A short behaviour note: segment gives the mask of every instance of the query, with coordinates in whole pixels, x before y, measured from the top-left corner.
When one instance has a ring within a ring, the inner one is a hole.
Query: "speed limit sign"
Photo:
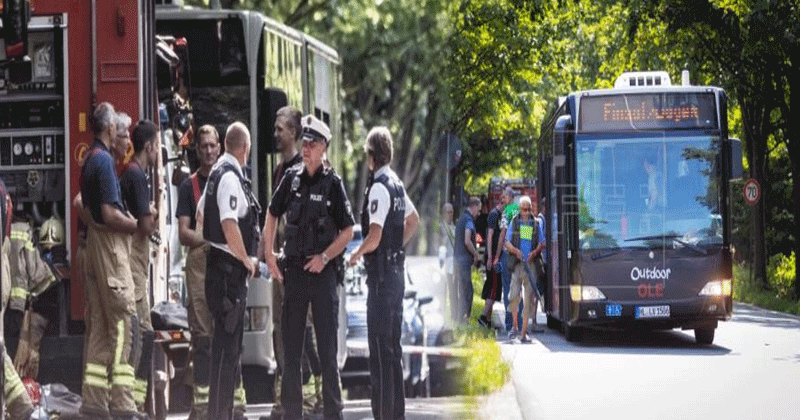
[[[761,192],[760,185],[756,179],[751,178],[747,180],[744,184],[743,191],[744,198],[746,203],[751,206],[756,204],[760,198]]]

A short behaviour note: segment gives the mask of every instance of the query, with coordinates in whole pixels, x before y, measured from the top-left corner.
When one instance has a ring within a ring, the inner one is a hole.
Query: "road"
[[[732,321],[719,324],[714,345],[706,347],[695,345],[692,331],[625,333],[591,332],[582,343],[568,343],[563,336],[551,330],[535,334],[533,343],[527,345],[502,342],[503,355],[512,367],[513,388],[522,418],[542,420],[591,419],[737,419],[742,418],[788,420],[800,418],[800,318],[735,303]],[[539,322],[545,322],[540,313]],[[498,411],[491,406],[489,412]]]

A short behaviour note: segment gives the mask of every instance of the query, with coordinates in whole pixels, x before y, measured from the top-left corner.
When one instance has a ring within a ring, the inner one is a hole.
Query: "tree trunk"
[[[764,193],[766,185],[765,169],[767,149],[767,142],[764,127],[768,123],[766,106],[763,101],[755,97],[751,97],[742,101],[742,114],[746,135],[747,156],[750,163],[750,176],[759,182],[761,189],[761,196],[759,200],[753,207],[752,249],[753,261],[752,269],[758,285],[763,289],[767,289],[766,264],[765,230],[766,208],[765,202],[766,197]],[[740,98],[745,97],[739,94]]]

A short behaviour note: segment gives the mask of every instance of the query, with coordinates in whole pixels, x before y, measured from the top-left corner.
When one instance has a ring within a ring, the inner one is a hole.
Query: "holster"
[[[379,250],[365,256],[364,262],[368,277],[368,281],[374,282],[377,278],[377,284],[381,284],[387,279],[393,278],[396,273],[404,267],[405,255],[404,250],[389,252]]]

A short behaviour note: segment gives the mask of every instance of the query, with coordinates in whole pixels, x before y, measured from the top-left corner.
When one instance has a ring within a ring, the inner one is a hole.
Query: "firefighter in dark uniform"
[[[402,360],[402,349],[400,344],[404,293],[404,246],[416,231],[419,219],[417,211],[407,195],[402,182],[389,166],[392,158],[393,143],[391,135],[386,127],[376,127],[369,131],[365,145],[370,170],[373,174],[368,181],[361,217],[362,232],[368,232],[362,244],[352,255],[348,264],[353,266],[363,254],[367,276],[368,293],[367,302],[367,319],[372,412],[375,419],[403,419],[405,414]]]
[[[131,419],[137,416],[133,395],[134,371],[129,359],[131,348],[132,326],[137,324],[134,296],[134,286],[129,263],[131,236],[138,229],[136,220],[129,216],[122,201],[119,181],[116,174],[113,157],[109,151],[112,141],[116,136],[116,112],[111,104],[104,102],[97,106],[92,116],[92,125],[95,139],[83,164],[80,183],[83,206],[90,212],[91,220],[87,235],[85,292],[90,319],[87,325],[87,347],[85,355],[81,413],[85,418],[106,418],[110,415],[117,419]]]
[[[303,164],[294,166],[286,172],[272,198],[266,220],[265,244],[273,244],[278,219],[286,213],[285,243],[283,247],[285,258],[284,273],[278,267],[278,256],[268,246],[264,254],[273,279],[284,282],[284,291],[282,328],[284,345],[284,372],[281,395],[284,411],[284,418],[293,420],[302,418],[301,356],[304,343],[308,305],[311,304],[322,373],[323,414],[325,419],[342,419],[342,406],[337,359],[338,304],[337,283],[343,273],[343,261],[338,258],[353,235],[354,219],[341,177],[322,164],[330,139],[330,129],[314,116],[308,115],[302,118],[303,132]]]
[[[241,357],[243,342],[243,327],[248,280],[256,275],[255,257],[259,240],[258,219],[260,208],[243,171],[251,146],[249,131],[243,123],[235,122],[229,126],[225,138],[225,153],[214,166],[207,181],[204,193],[198,205],[198,224],[202,220],[203,236],[210,244],[207,258],[205,291],[207,304],[214,320],[214,329],[211,346],[211,369],[209,389],[208,419],[225,420],[234,418],[234,393],[241,385]]]

